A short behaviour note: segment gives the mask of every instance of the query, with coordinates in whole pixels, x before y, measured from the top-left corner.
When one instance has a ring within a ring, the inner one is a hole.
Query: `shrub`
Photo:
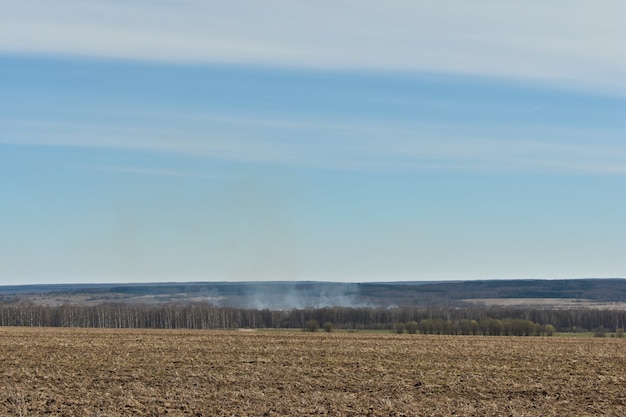
[[[305,323],[305,327],[304,330],[310,332],[316,332],[319,328],[319,322],[316,320],[309,320]]]
[[[595,330],[594,337],[606,337],[606,329],[602,326],[601,326]]]
[[[329,322],[325,322],[323,326],[324,330],[324,331],[329,333],[333,331],[334,328],[333,323]]]
[[[403,334],[405,330],[405,324],[401,322],[398,322],[394,324],[394,329],[397,334]]]
[[[498,336],[503,334],[504,327],[502,322],[501,320],[493,319],[489,319],[487,322],[487,334],[493,336]]]
[[[555,327],[549,324],[547,324],[544,329],[546,336],[552,336],[554,335],[556,331]]]
[[[406,323],[405,327],[408,333],[413,334],[414,334],[417,332],[418,328],[418,323],[415,321],[410,321]]]
[[[616,337],[621,338],[625,337],[624,336],[624,328],[617,328],[615,333]]]

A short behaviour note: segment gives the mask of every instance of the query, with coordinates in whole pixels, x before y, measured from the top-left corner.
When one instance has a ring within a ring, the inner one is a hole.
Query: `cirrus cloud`
[[[0,1],[0,51],[7,53],[36,53],[189,63],[227,63],[329,69],[445,72],[522,79],[541,80],[573,87],[623,94],[626,69],[626,3],[617,0],[594,2],[580,0],[564,2],[544,2],[537,0],[506,4],[493,0],[453,3],[432,1],[416,2],[401,0],[386,2],[348,0],[308,2],[285,0],[257,1],[239,0],[224,2],[189,0],[181,2],[112,1],[42,0],[25,0],[18,2]]]

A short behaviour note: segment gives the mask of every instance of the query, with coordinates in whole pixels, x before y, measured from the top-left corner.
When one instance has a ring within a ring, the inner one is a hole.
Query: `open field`
[[[563,308],[575,309],[577,308],[611,310],[626,310],[626,302],[617,302],[619,301],[609,302],[606,301],[598,302],[592,300],[580,299],[550,298],[477,298],[473,299],[465,299],[462,301],[471,304],[490,307],[493,306],[516,307],[533,308],[550,308],[554,309]]]
[[[539,416],[626,415],[626,339],[573,338],[438,336],[344,333],[131,330],[103,330],[47,328],[0,328],[0,416],[162,416],[277,416],[282,415],[387,416],[448,416],[452,415]]]

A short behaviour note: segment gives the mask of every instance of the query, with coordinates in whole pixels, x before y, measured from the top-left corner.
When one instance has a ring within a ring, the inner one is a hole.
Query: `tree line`
[[[393,330],[397,323],[417,322],[417,332],[434,334],[527,335],[542,335],[553,328],[560,332],[593,331],[601,327],[611,331],[624,328],[626,324],[626,311],[587,309],[525,309],[494,307],[458,308],[395,308],[391,309],[334,307],[281,310],[263,310],[220,307],[205,303],[152,305],[130,304],[70,305],[48,306],[19,302],[0,302],[0,326],[13,326],[112,328],[210,329],[259,328],[305,328],[307,321],[315,320],[319,323],[331,323],[335,329],[364,330]]]

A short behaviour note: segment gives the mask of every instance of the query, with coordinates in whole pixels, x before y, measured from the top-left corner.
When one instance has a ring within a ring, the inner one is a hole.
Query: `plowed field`
[[[330,415],[335,416],[541,416],[626,415],[626,340],[606,338],[526,338],[336,333],[126,330],[0,328],[0,416],[288,416]]]

